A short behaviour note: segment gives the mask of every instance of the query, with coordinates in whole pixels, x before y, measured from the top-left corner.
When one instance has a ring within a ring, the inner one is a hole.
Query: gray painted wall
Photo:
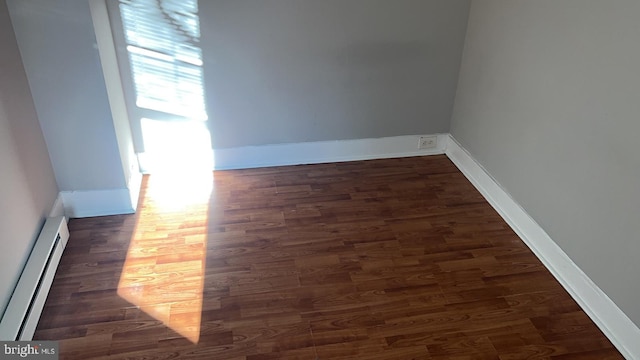
[[[640,243],[640,159],[638,151],[640,127],[640,28],[638,20],[640,2],[633,0],[483,0],[472,3],[451,132],[461,143],[534,218],[578,265],[636,324],[640,326],[640,294],[638,290]]]
[[[126,188],[128,164],[122,161],[120,154],[97,47],[88,0],[7,0],[9,10],[40,122],[49,150],[57,181],[61,191],[97,190]]]
[[[46,146],[38,120],[11,24],[5,1],[0,0],[0,215],[0,280],[0,318],[4,311],[34,242],[55,200],[58,191]]]
[[[468,14],[469,0],[221,0],[217,1],[200,1],[201,40],[204,56],[206,94],[214,148],[329,140],[371,138],[400,135],[448,132]]]

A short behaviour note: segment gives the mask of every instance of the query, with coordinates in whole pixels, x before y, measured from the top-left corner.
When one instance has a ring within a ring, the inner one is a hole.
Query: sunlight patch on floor
[[[147,179],[147,189],[138,210],[138,222],[131,241],[118,286],[119,295],[149,315],[161,321],[172,330],[193,343],[198,343],[200,333],[205,269],[209,205],[213,182],[213,171],[200,171],[182,172],[176,171],[172,177],[169,173],[150,175]]]

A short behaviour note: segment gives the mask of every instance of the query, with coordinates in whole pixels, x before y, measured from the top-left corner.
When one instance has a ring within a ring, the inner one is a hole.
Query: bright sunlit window
[[[120,7],[128,53],[133,76],[136,95],[136,105],[141,108],[148,109],[195,119],[207,120],[205,107],[203,86],[202,51],[199,44],[200,32],[197,0],[121,0]]]

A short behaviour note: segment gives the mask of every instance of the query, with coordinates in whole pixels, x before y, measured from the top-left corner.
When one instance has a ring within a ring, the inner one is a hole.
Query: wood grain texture
[[[227,171],[183,176],[172,182],[155,175],[145,177],[138,214],[70,220],[71,235],[36,333],[36,339],[61,340],[62,359],[223,359],[228,360],[309,359],[623,359],[613,346],[516,235],[445,156],[420,157]]]

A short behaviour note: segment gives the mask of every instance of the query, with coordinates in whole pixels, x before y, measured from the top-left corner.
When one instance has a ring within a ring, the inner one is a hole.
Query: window
[[[199,44],[200,32],[197,0],[120,0],[120,10],[135,91],[136,107],[195,120],[207,120],[204,98],[202,51]]]

